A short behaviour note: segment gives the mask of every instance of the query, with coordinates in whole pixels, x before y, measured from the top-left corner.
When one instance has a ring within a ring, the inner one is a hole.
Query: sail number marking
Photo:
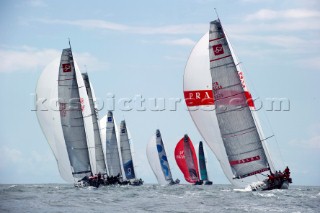
[[[216,44],[218,45],[213,45],[212,47],[214,54],[215,55],[219,55],[224,54],[224,50],[223,49],[222,44]]]
[[[69,63],[65,64],[62,64],[63,73],[64,72],[71,72],[71,64]]]

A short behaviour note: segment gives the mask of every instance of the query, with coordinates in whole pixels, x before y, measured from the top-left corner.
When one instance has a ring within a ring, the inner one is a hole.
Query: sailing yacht
[[[160,131],[158,128],[147,145],[146,152],[149,164],[153,171],[156,177],[159,184],[162,185],[171,185],[180,183],[179,179],[178,179],[174,181],[172,177],[172,175],[167,156],[162,138]]]
[[[136,185],[134,186],[142,185],[143,183],[142,179],[137,179],[134,165],[133,161],[131,144],[125,120],[122,120],[120,124],[120,131],[119,135],[120,145],[121,155],[122,161],[125,177],[129,182],[130,180],[130,185]]]
[[[196,154],[194,147],[191,140],[186,133],[184,136],[177,144],[174,151],[175,157],[176,162],[179,168],[184,175],[185,180],[190,183],[192,183],[195,185],[200,185],[203,183],[200,179],[198,165]]]
[[[106,163],[109,176],[107,177],[107,181],[109,185],[116,184],[124,185],[129,184],[129,181],[124,180],[123,174],[124,174],[122,166],[120,151],[119,137],[119,133],[114,116],[112,111],[108,111],[107,115],[106,115],[100,120],[101,136],[103,145],[103,149],[105,154]]]
[[[115,176],[119,175],[122,176],[121,165],[119,151],[119,147],[116,132],[116,124],[113,115],[112,111],[108,111],[107,115],[106,126],[106,132],[105,136],[106,140],[105,144],[106,148],[105,154],[109,173],[110,176]]]
[[[204,146],[203,145],[202,141],[200,141],[198,147],[198,157],[199,161],[200,175],[202,182],[203,180],[204,185],[212,185],[212,181],[210,181],[208,175],[207,168],[206,164],[207,160],[205,156]]]
[[[258,117],[254,109],[254,103],[252,100],[251,95],[245,83],[243,72],[231,46],[228,38],[223,28],[219,19],[211,22],[209,32],[204,35],[195,46],[191,53],[186,66],[184,76],[184,94],[187,106],[191,116],[200,133],[219,161],[225,175],[232,184],[238,187],[244,187],[249,186],[254,190],[267,190],[277,188],[286,189],[291,181],[290,172],[285,172],[281,177],[277,177],[279,181],[273,182],[264,178],[267,176],[271,177],[275,174],[276,170],[267,146],[265,138],[261,129]]]
[[[90,184],[86,181],[89,176],[98,172],[105,172],[105,166],[100,165],[99,153],[99,148],[96,149],[94,125],[94,120],[91,105],[89,99],[89,90],[87,90],[86,85],[78,67],[73,58],[71,47],[63,49],[60,61],[56,60],[49,64],[42,73],[38,81],[36,89],[36,112],[39,123],[57,161],[59,171],[62,178],[69,183],[73,183],[77,186]],[[58,108],[52,108],[52,100],[56,101]],[[91,94],[93,98],[95,94]],[[97,187],[99,184],[95,184]]]

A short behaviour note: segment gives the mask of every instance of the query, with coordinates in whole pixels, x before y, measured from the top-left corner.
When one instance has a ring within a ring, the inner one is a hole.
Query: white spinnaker
[[[244,179],[233,179],[233,175],[224,146],[221,136],[216,116],[214,109],[214,105],[205,105],[201,106],[188,106],[189,112],[198,130],[211,150],[213,151],[221,166],[223,171],[230,182],[236,186],[243,187],[251,183],[265,178],[264,176],[260,175],[251,176]],[[212,81],[210,72],[209,53],[209,33],[206,33],[198,42],[194,47],[190,55],[185,68],[184,79],[184,92],[189,91],[197,91],[212,90]],[[266,150],[266,154],[269,160],[271,158]],[[240,65],[236,67],[242,72]],[[235,59],[234,53],[231,48],[232,54]],[[246,86],[245,91],[249,90]],[[259,133],[262,134],[261,128]],[[266,148],[265,143],[263,148]],[[274,166],[270,165],[271,169]],[[255,112],[254,115],[257,117]]]
[[[149,163],[151,168],[152,168],[153,172],[155,175],[159,184],[162,185],[167,185],[168,183],[166,180],[162,170],[159,158],[159,156],[156,145],[156,135],[153,135],[151,139],[147,145],[146,152]]]
[[[60,63],[60,58],[57,58],[48,65],[46,67],[41,74],[38,80],[36,91],[36,114],[40,125],[50,147],[54,155],[57,162],[58,168],[61,176],[66,182],[73,183],[74,181],[72,174],[70,163],[68,155],[61,125],[59,108],[56,103],[58,99],[58,75]]]

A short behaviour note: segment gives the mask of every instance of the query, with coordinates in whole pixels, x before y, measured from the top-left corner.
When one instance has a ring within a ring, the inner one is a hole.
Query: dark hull
[[[264,183],[258,186],[254,186],[256,187],[251,186],[253,192],[254,191],[264,191],[276,189],[287,189],[289,188],[290,180],[280,180],[276,182],[270,183],[271,182],[267,180],[269,179],[267,179],[262,182]]]
[[[178,180],[177,178],[174,182],[173,179],[169,184],[169,185],[173,185],[181,183],[180,182],[179,178]]]
[[[203,183],[203,181],[202,180],[198,180],[198,181],[193,184],[196,185],[202,185]]]
[[[143,185],[143,181],[140,179],[136,179],[134,180],[129,182],[130,185],[134,186],[138,186]]]
[[[282,189],[288,189],[289,187],[289,181],[287,180],[280,180],[282,181],[277,182],[279,183],[271,184],[267,181],[265,182],[267,182],[265,186],[261,189],[264,191],[265,190]]]
[[[204,180],[204,185],[212,185],[214,183],[212,181],[206,180],[205,182]]]

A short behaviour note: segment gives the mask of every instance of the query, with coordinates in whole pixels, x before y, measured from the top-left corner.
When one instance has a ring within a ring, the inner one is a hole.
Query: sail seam
[[[226,37],[224,36],[222,37],[217,38],[213,39],[210,39],[209,42],[215,41]]]
[[[233,56],[232,55],[228,55],[220,58],[210,60],[210,62],[211,62],[223,59],[229,57]]]
[[[255,151],[262,149],[264,149],[260,147],[256,149],[255,149],[245,152],[237,154],[232,155],[228,155],[228,157],[233,157],[238,156],[249,153]],[[248,143],[251,144],[253,143]]]
[[[234,64],[234,62],[229,62],[231,63],[221,64],[223,65],[213,66],[209,68],[211,69],[218,68],[224,66]]]
[[[222,112],[216,112],[217,115],[230,112],[234,111],[241,110],[247,107],[248,106],[243,106],[245,107],[234,108],[236,109],[228,110],[229,111],[226,110]]]
[[[245,129],[230,133],[224,134],[221,135],[228,136],[226,135],[231,135],[243,132],[247,130],[250,130],[255,129],[255,126],[253,126]]]
[[[215,95],[215,101],[218,101],[232,97],[242,94],[244,94],[244,92],[239,92],[241,93],[238,93],[224,97],[218,98],[217,99]],[[221,90],[220,88],[219,90]]]

